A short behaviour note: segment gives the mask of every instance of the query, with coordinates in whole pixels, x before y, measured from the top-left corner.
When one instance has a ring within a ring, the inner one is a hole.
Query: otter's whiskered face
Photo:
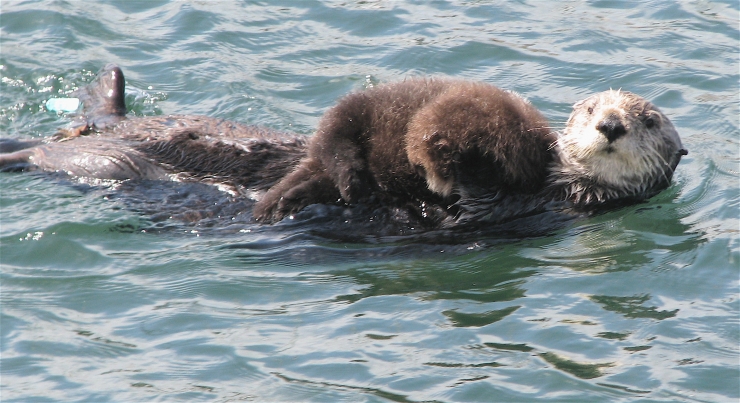
[[[662,183],[668,184],[681,155],[686,152],[682,148],[679,136],[669,119],[656,107],[646,100],[629,92],[609,90],[595,95],[575,104],[566,128],[558,140],[561,156],[567,162],[566,166],[570,166],[600,185],[643,191]]]

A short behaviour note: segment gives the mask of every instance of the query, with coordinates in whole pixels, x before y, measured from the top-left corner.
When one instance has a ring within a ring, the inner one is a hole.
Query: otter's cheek
[[[569,150],[571,154],[580,159],[588,159],[594,157],[605,145],[599,132],[595,130],[584,130],[580,135],[572,139],[571,144],[572,150]]]

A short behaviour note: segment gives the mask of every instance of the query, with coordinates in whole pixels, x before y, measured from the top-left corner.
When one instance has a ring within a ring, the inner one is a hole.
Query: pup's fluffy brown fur
[[[315,135],[310,141],[308,154],[294,171],[279,182],[255,205],[254,216],[258,221],[275,222],[311,204],[341,201],[352,203],[367,201],[371,197],[382,198],[385,203],[429,202],[445,202],[455,193],[460,194],[470,190],[496,191],[502,189],[514,193],[533,193],[541,189],[553,157],[550,149],[555,141],[545,118],[531,105],[518,95],[484,83],[445,79],[412,79],[347,95],[323,116]]]

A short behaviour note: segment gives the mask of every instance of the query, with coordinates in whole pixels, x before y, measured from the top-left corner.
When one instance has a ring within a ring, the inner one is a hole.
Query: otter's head
[[[686,155],[687,151],[683,149],[678,133],[668,118],[655,106],[643,98],[628,92],[610,90],[590,97],[575,104],[566,127],[557,140],[560,157],[559,173],[573,181],[588,183],[583,190],[573,189],[571,193],[593,189],[592,193],[577,198],[585,202],[605,200],[622,197],[648,197],[667,186],[682,155]]]

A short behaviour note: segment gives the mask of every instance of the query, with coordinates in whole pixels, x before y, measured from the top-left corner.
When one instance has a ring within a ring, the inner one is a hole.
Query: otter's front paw
[[[276,223],[300,211],[308,205],[322,202],[306,187],[302,186],[298,186],[289,190],[278,197],[273,196],[268,200],[263,200],[257,203],[253,209],[253,216],[258,222],[267,223]]]
[[[432,169],[426,172],[426,180],[428,188],[433,192],[438,194],[444,197],[448,197],[452,194],[454,186],[454,180],[451,175],[448,174],[446,175],[437,171],[437,170]]]
[[[253,209],[253,216],[257,221],[265,223],[275,223],[290,215],[298,212],[310,204],[323,203],[334,203],[341,197],[335,185],[328,176],[309,161],[290,174],[274,187],[270,189],[260,201],[256,203]]]
[[[261,223],[270,224],[281,221],[284,217],[290,214],[290,210],[281,197],[276,200],[268,200],[264,199],[255,204],[253,208],[253,216],[255,220]]]
[[[459,161],[460,155],[453,148],[448,139],[436,132],[428,136],[424,136],[424,141],[418,146],[409,150],[409,158],[412,163],[422,168],[421,172],[427,183],[428,188],[433,192],[438,194],[444,197],[448,197],[452,194],[455,183],[454,172],[454,167]]]
[[[372,187],[369,175],[366,171],[358,171],[349,169],[340,173],[337,179],[337,186],[340,192],[342,199],[347,203],[358,203],[367,200],[372,194]]]

